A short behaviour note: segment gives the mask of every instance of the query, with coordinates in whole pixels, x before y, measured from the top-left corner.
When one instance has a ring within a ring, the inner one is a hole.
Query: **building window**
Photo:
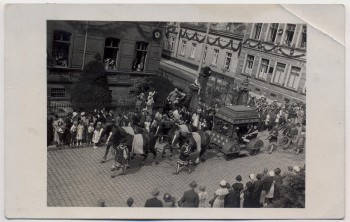
[[[226,52],[226,55],[224,65],[224,69],[229,70],[231,61],[232,59],[232,53],[230,52]]]
[[[295,89],[297,89],[298,85],[298,80],[300,75],[301,69],[302,68],[292,66],[291,69],[287,84],[287,87]]]
[[[296,25],[291,24],[287,24],[285,36],[284,40],[284,44],[288,45],[286,46],[291,46],[291,42],[292,43],[295,31],[295,29]]]
[[[253,66],[254,60],[254,56],[250,55],[247,55],[246,61],[244,69],[244,73],[247,74],[251,75],[252,73]]]
[[[170,43],[170,50],[173,51],[174,49],[175,42],[175,38],[173,37],[172,36]]]
[[[262,23],[256,23],[255,26],[254,31],[253,38],[258,40],[260,37],[262,27]]]
[[[187,41],[183,40],[182,43],[180,54],[180,55],[184,56],[185,54],[186,49]]]
[[[135,71],[144,71],[145,63],[147,54],[148,46],[149,44],[146,42],[136,42],[135,56],[132,69]]]
[[[286,64],[281,63],[277,63],[276,69],[275,70],[275,74],[273,80],[273,82],[278,84],[283,85],[284,77],[285,79],[285,74]]]
[[[219,50],[218,49],[214,49],[214,51],[211,64],[214,65],[218,64],[217,63],[219,52]]]
[[[303,26],[302,27],[301,37],[300,44],[300,48],[306,48],[307,38],[306,31],[307,33],[307,26],[305,25]]]
[[[203,58],[203,62],[205,63],[207,52],[208,48],[206,47],[205,46]]]
[[[104,59],[105,69],[111,69],[116,70],[117,58],[119,47],[120,40],[115,38],[106,38],[105,44],[104,55]]]
[[[68,67],[68,63],[70,47],[71,39],[71,33],[63,31],[54,31],[52,54],[54,61],[54,66]]]
[[[65,96],[65,89],[63,88],[51,88],[51,97],[56,98],[64,98]]]
[[[190,54],[190,58],[195,58],[195,56],[197,44],[193,43],[192,44],[191,53]]]
[[[267,41],[270,42],[274,43],[276,39],[278,27],[279,24],[277,23],[271,23],[270,26],[268,34]]]
[[[268,74],[269,60],[265,59],[262,59],[261,62],[259,70],[258,77],[259,78],[266,80],[267,74]]]

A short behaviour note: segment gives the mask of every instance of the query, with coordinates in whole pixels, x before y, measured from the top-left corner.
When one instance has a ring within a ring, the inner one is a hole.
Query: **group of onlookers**
[[[162,198],[159,198],[160,194],[160,190],[157,188],[151,191],[152,197],[145,201],[144,207],[177,207],[210,208],[258,208],[267,207],[275,201],[280,199],[283,194],[280,192],[282,187],[292,186],[295,176],[305,176],[305,166],[302,168],[298,166],[289,166],[287,172],[281,174],[281,169],[277,168],[272,171],[265,169],[261,173],[248,175],[248,180],[245,185],[242,182],[242,176],[238,175],[231,186],[226,180],[222,180],[218,185],[218,188],[211,197],[206,190],[206,186],[202,185],[198,186],[197,181],[192,181],[189,185],[189,190],[185,191],[182,197],[178,200],[168,192],[164,193]],[[127,206],[132,207],[134,201],[131,196],[127,201]]]
[[[125,126],[136,125],[144,128],[146,132],[151,132],[159,137],[161,141],[170,129],[176,124],[188,124],[192,131],[203,130],[211,130],[214,123],[214,114],[220,109],[216,106],[209,108],[204,106],[200,107],[193,113],[189,112],[185,104],[181,103],[186,95],[175,88],[169,95],[167,103],[162,107],[158,109],[153,108],[155,92],[141,93],[138,97],[135,108],[126,112],[121,112],[117,113],[112,109],[106,111],[106,108],[92,112],[73,112],[64,117],[60,117],[56,114],[48,115],[48,145],[55,143],[58,147],[65,146],[73,146],[92,145],[96,148],[101,141],[107,141],[109,131],[105,129],[112,125]],[[270,134],[267,140],[269,141],[268,152],[271,153],[278,147],[285,149],[294,148],[296,154],[303,152],[305,145],[305,130],[306,118],[305,112],[306,106],[300,103],[290,103],[278,104],[276,100],[269,104],[263,95],[258,100],[254,97],[249,97],[248,106],[256,110],[259,114],[261,118],[260,125],[257,126],[257,131],[262,132],[267,130]]]

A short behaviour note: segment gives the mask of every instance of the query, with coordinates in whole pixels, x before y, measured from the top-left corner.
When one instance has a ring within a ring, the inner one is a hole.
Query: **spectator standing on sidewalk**
[[[151,193],[153,197],[149,199],[146,200],[144,208],[145,207],[163,207],[162,201],[157,198],[159,194],[159,190],[157,188],[153,190],[152,191]]]

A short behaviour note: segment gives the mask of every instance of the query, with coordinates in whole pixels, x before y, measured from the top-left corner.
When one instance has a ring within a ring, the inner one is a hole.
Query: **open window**
[[[145,42],[136,42],[135,57],[133,63],[132,71],[137,71],[141,72],[144,71],[145,64],[148,48],[149,43]]]
[[[119,48],[120,40],[116,38],[106,38],[105,45],[104,53],[104,57],[103,62],[104,60],[105,69],[110,70],[116,70],[117,64],[117,60]]]
[[[292,24],[287,24],[285,36],[284,40],[284,44],[288,45],[286,46],[291,46],[293,39],[295,31],[295,29],[296,25]]]
[[[54,31],[53,42],[52,50],[53,64],[54,66],[67,67],[68,67],[69,54],[70,50],[71,38],[71,33],[63,31]]]
[[[307,26],[305,25],[303,26],[302,27],[301,37],[300,44],[300,48],[306,49],[307,41]]]

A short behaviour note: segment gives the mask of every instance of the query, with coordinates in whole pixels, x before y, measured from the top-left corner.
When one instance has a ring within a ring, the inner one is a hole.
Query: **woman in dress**
[[[63,143],[64,127],[64,123],[62,119],[57,116],[59,115],[55,114],[54,117],[53,125],[54,133],[54,142],[55,142],[57,147],[60,147]]]
[[[236,178],[236,182],[232,185],[232,189],[233,189],[235,193],[233,205],[233,208],[240,208],[241,206],[241,193],[244,187],[245,186],[241,183],[242,179],[241,175],[238,175]]]
[[[226,186],[226,184],[227,184],[225,180],[222,180],[220,183],[220,187],[219,189],[215,191],[213,199],[214,200],[213,203],[212,208],[224,208],[224,201],[225,197],[229,192]]]
[[[206,191],[205,192],[206,188],[205,186],[200,186],[199,188],[200,192],[198,193],[199,199],[199,207],[201,208],[205,208],[209,207],[207,200],[208,199],[208,195]]]

